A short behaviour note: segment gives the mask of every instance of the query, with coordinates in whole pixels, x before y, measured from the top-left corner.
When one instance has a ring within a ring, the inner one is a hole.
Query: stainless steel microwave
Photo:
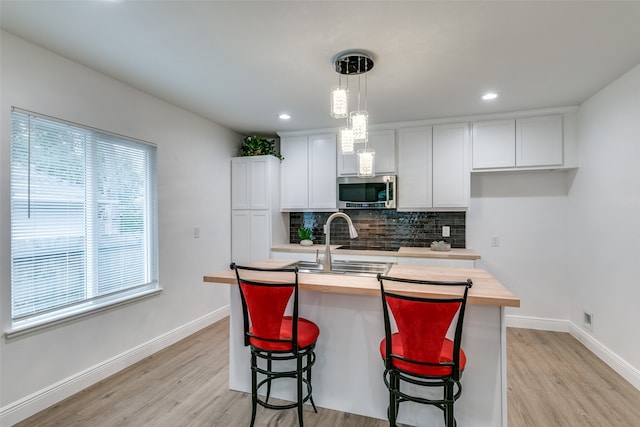
[[[337,178],[337,205],[338,209],[396,209],[396,175],[381,175],[370,178],[342,177]]]

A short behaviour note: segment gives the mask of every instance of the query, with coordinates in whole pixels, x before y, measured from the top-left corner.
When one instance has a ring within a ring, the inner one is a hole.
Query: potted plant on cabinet
[[[300,240],[300,245],[305,246],[309,246],[313,245],[314,236],[312,234],[312,230],[309,228],[302,227],[298,229],[298,236],[300,237],[301,241]]]
[[[245,137],[239,149],[240,156],[249,156],[272,155],[283,161],[283,158],[279,152],[275,149],[275,140],[271,140],[253,135]]]

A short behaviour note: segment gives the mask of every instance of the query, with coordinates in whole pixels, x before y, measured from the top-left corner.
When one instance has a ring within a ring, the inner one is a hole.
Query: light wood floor
[[[228,390],[228,319],[225,319],[16,425],[20,427],[87,426],[96,427],[119,426],[152,427],[205,426],[248,426],[250,418],[250,398],[245,394]],[[510,427],[567,427],[574,426],[623,427],[640,426],[640,392],[627,383],[568,334],[517,329],[508,329],[508,410]],[[319,408],[317,414],[307,405],[305,409],[305,425],[309,427],[381,427],[389,424],[383,421]],[[296,410],[274,411],[258,407],[256,426],[297,426]]]
[[[546,426],[561,427],[640,427],[640,392],[571,336],[565,333],[508,328],[507,337],[508,369],[508,419],[510,427]]]

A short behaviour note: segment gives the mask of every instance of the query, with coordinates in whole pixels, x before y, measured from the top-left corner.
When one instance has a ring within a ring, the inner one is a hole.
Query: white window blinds
[[[12,318],[14,322],[28,321],[58,313],[90,308],[115,298],[147,291],[158,287],[157,266],[157,233],[156,148],[148,144],[43,116],[13,109],[11,126],[11,287]]]

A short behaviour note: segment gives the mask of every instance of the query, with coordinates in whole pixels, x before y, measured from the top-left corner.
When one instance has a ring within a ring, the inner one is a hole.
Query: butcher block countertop
[[[410,279],[450,281],[465,281],[470,278],[473,282],[473,287],[469,290],[468,303],[473,304],[516,307],[520,307],[520,300],[485,270],[481,269],[450,268],[442,267],[430,267],[394,264],[387,275],[391,276]],[[300,273],[298,279],[300,289],[319,292],[372,296],[380,295],[379,283],[375,277],[356,276],[341,274],[311,273]],[[433,287],[421,285],[386,282],[384,287],[412,295],[428,297],[443,297],[457,294],[458,290],[445,287]],[[204,277],[204,282],[218,283],[237,284],[235,273],[231,268]],[[277,268],[289,265],[298,260],[269,259],[252,264],[253,267],[272,268]]]
[[[433,251],[427,247],[402,247],[397,251],[363,250],[341,249],[336,249],[341,245],[330,245],[332,254],[365,255],[390,256],[451,259],[475,260],[480,259],[480,255],[469,249],[458,249],[454,248],[449,251]],[[315,253],[318,249],[322,254],[326,245],[315,244],[311,246],[304,246],[297,244],[286,244],[274,246],[270,249],[275,252],[306,252]]]

